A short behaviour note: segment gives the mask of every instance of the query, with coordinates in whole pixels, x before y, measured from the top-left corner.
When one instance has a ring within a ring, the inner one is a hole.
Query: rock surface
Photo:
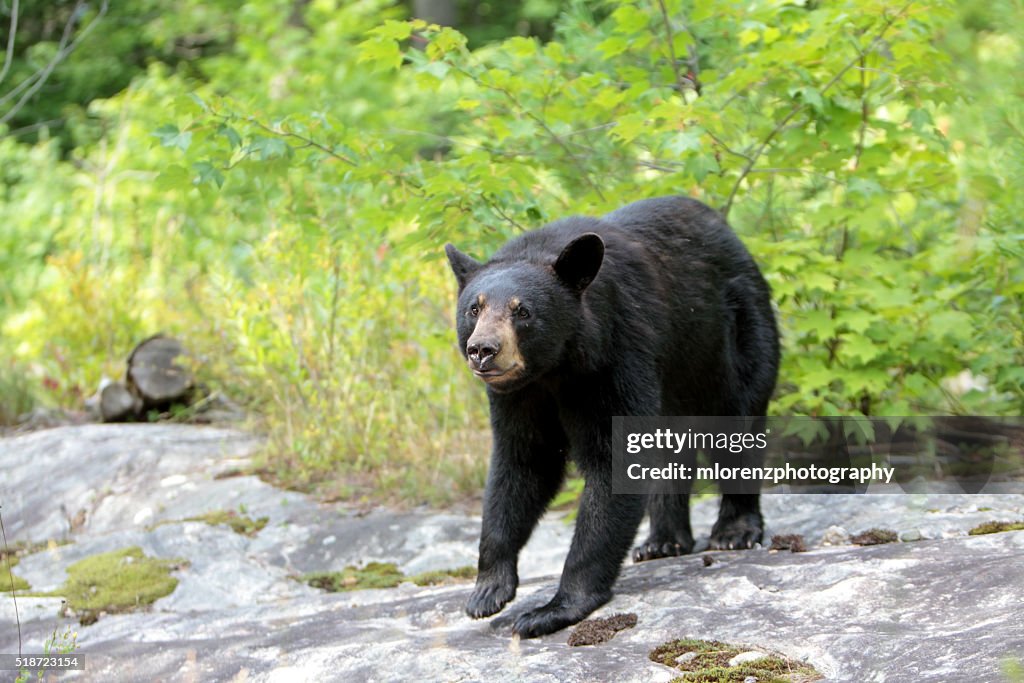
[[[1000,681],[1004,662],[1024,659],[1024,531],[969,537],[967,531],[981,522],[1024,519],[1024,495],[765,495],[763,505],[771,534],[802,534],[808,552],[716,552],[710,567],[694,555],[625,566],[613,600],[594,616],[636,612],[640,622],[599,646],[569,648],[566,631],[528,642],[509,638],[511,618],[552,595],[572,530],[557,514],[543,519],[519,564],[523,582],[517,600],[493,620],[472,621],[461,612],[471,586],[415,587],[324,594],[293,579],[297,574],[375,561],[395,562],[406,574],[475,564],[479,518],[455,513],[373,511],[367,515],[272,487],[253,476],[226,476],[247,464],[259,441],[241,432],[209,427],[140,424],[61,427],[0,440],[0,501],[8,542],[56,539],[71,542],[23,558],[14,571],[41,592],[61,586],[67,565],[89,555],[137,544],[152,557],[189,559],[176,590],[145,612],[103,616],[93,625],[77,628],[88,667],[68,680],[297,681],[523,680],[532,681],[668,681],[678,673],[646,659],[653,646],[678,638],[707,638],[781,652],[812,664],[829,679],[849,681]],[[18,601],[24,652],[38,652],[56,623],[60,599],[20,597]],[[184,518],[226,508],[269,518],[269,524],[252,538]],[[864,547],[820,545],[832,525],[854,534],[873,528],[890,529],[914,541]],[[17,652],[19,644],[12,599],[0,593],[0,653]],[[694,505],[694,530],[704,547],[716,511],[712,500]]]

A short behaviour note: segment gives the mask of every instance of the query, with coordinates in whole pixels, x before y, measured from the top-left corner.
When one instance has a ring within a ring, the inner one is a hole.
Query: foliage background
[[[287,483],[333,496],[439,503],[478,494],[487,462],[486,397],[461,367],[451,331],[454,288],[439,249],[447,240],[482,258],[512,234],[571,213],[599,214],[641,197],[686,193],[723,210],[764,268],[776,296],[785,343],[784,363],[773,411],[784,414],[1020,414],[1024,405],[1024,207],[1024,5],[1018,0],[967,2],[657,0],[532,2],[517,7],[460,1],[461,31],[410,20],[411,7],[382,0],[326,0],[23,2],[11,44],[12,0],[0,3],[0,46],[12,45],[0,91],[0,421],[11,422],[35,403],[78,408],[104,375],[116,377],[133,343],[159,330],[181,335],[202,357],[208,382],[249,406],[268,438],[266,470]]]

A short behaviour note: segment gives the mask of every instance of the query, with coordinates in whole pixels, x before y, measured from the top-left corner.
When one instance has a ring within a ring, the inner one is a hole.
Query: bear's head
[[[457,280],[459,295],[456,317],[459,345],[470,369],[493,390],[505,392],[521,388],[559,366],[582,318],[582,295],[599,271],[604,257],[604,243],[596,233],[585,233],[570,241],[552,262],[544,264],[523,260],[497,260],[482,264],[448,243],[445,248],[449,262]]]

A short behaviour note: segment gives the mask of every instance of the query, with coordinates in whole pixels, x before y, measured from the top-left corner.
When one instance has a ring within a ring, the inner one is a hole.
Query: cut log
[[[181,343],[172,338],[158,335],[141,342],[128,357],[127,383],[130,390],[142,399],[144,410],[165,409],[175,402],[187,403],[194,383],[192,375],[188,368],[179,363],[189,356]]]
[[[119,382],[111,382],[100,391],[100,414],[104,422],[123,422],[138,419],[142,409],[142,400],[134,394],[123,384]]]

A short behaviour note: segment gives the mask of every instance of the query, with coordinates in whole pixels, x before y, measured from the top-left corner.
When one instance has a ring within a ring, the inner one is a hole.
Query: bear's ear
[[[469,256],[461,252],[453,245],[449,243],[445,245],[445,251],[451,268],[457,280],[459,292],[463,290],[468,280],[481,266],[481,264]]]
[[[604,253],[604,243],[599,235],[592,233],[586,233],[576,238],[565,247],[555,262],[554,270],[558,278],[576,294],[581,294],[596,276],[602,264]]]

